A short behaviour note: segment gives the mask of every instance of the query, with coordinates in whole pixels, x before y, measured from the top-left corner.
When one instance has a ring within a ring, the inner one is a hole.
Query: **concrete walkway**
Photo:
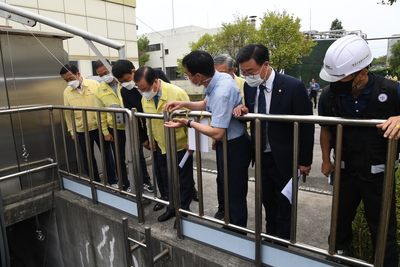
[[[303,190],[299,190],[298,198],[299,202],[298,207],[297,242],[327,250],[328,248],[327,238],[329,234],[330,223],[331,203],[332,199],[331,195],[315,193]],[[216,186],[216,172],[202,172],[204,197],[204,211],[205,215],[213,217],[217,209]],[[145,224],[150,226],[154,229],[159,229],[166,234],[170,235],[171,238],[176,238],[176,232],[173,228],[174,218],[166,222],[161,223],[157,221],[157,217],[165,211],[164,209],[156,212],[153,211],[154,203],[145,205],[145,216],[146,220]],[[255,225],[254,211],[255,209],[255,183],[249,180],[249,189],[247,199],[248,203],[248,228],[255,230]],[[191,211],[198,213],[198,202],[193,201],[191,205]],[[263,221],[263,232],[265,232],[265,221]]]

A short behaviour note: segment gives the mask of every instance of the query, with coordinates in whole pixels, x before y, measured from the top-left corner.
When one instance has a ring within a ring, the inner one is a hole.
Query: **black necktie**
[[[260,85],[259,87],[258,106],[258,113],[262,114],[266,114],[266,103],[265,94],[264,92],[266,88],[264,85]],[[267,127],[267,123],[266,121],[262,121],[261,124],[261,136],[262,144],[261,148],[263,152],[266,148]]]
[[[159,96],[157,95],[154,96],[155,107],[157,108],[158,104]]]

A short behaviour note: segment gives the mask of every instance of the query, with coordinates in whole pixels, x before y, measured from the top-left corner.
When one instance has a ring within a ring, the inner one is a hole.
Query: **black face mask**
[[[330,89],[333,94],[340,95],[348,94],[352,93],[353,89],[352,85],[355,78],[345,82],[339,81],[330,83]]]

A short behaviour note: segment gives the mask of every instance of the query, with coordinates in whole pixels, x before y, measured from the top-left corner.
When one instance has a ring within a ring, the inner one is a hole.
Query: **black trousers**
[[[123,189],[126,190],[130,185],[130,181],[128,180],[127,173],[127,168],[125,162],[126,157],[125,154],[125,149],[126,141],[125,130],[119,130],[117,129],[118,138],[119,144],[118,142],[119,152],[119,163],[117,160],[115,144],[115,141],[111,142],[111,146],[113,151],[116,164],[119,164],[121,169],[121,173],[123,181]],[[115,139],[115,132],[113,128],[108,128],[110,134],[114,137],[114,141]]]
[[[178,167],[179,169],[179,178],[180,194],[180,198],[181,208],[186,210],[190,210],[190,205],[192,200],[194,184],[193,171],[193,156],[189,156],[186,162],[182,168]],[[167,196],[169,195],[168,172],[167,165],[167,158],[166,154],[161,154],[161,149],[157,148],[157,155],[158,165],[160,169],[163,182],[164,191]],[[179,164],[186,152],[186,149],[177,152],[177,163]],[[167,206],[167,211],[175,211],[168,207]]]
[[[317,91],[313,90],[311,90],[310,93],[309,97],[311,101],[314,99],[314,107],[316,107],[317,103]]]
[[[93,167],[94,177],[94,181],[100,182],[100,180],[97,163],[95,158],[94,151],[94,144],[95,142],[100,150],[100,144],[99,133],[98,129],[95,130],[89,131],[89,139],[91,152],[92,156],[91,163]],[[115,165],[111,150],[111,146],[110,142],[104,141],[104,150],[106,165],[108,182],[116,180],[115,173]],[[84,132],[77,132],[78,141],[81,149],[84,169],[86,174],[89,175],[89,167],[87,158],[86,143]]]
[[[289,201],[281,192],[289,181],[291,177],[282,177],[275,163],[272,152],[265,153],[262,153],[262,196],[266,217],[266,233],[275,236],[285,239],[290,239],[291,221],[291,209],[292,207]]]
[[[364,204],[365,216],[371,233],[372,243],[375,251],[382,201],[383,180],[367,181],[360,179],[359,175],[348,173],[342,169],[340,181],[339,205],[336,240],[336,250],[348,250],[353,239],[352,222],[355,217],[357,209],[362,199]],[[396,237],[397,227],[395,203],[395,192],[393,191],[387,238],[384,266],[398,266],[399,259],[398,255]]]
[[[248,214],[247,209],[247,200],[246,200],[248,189],[248,168],[251,158],[251,142],[248,135],[244,133],[244,135],[228,142],[227,152],[228,156],[227,162],[228,166],[228,184],[230,223],[240,226],[247,227],[247,218]],[[225,209],[224,194],[224,170],[223,147],[222,141],[217,141],[216,144],[217,172],[217,195],[220,209]]]

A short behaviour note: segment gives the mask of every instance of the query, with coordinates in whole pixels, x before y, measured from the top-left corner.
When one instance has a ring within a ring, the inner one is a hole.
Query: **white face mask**
[[[68,85],[74,89],[77,89],[79,85],[79,80],[73,80],[75,81],[71,81],[67,83]]]
[[[193,83],[192,80],[193,78],[194,80],[194,78],[197,74],[196,75],[192,77],[192,79],[191,79],[189,79],[190,83],[194,86],[196,87],[200,87],[201,85],[198,84],[202,81],[200,81],[196,84]]]
[[[156,92],[152,89],[149,91],[145,92],[141,92],[142,96],[147,100],[149,101],[150,100],[158,93]]]
[[[133,80],[129,82],[127,82],[121,83],[121,87],[122,86],[129,90],[133,89],[135,86],[135,84]]]
[[[109,84],[110,83],[114,80],[114,78],[111,74],[111,73],[104,75],[101,77],[100,77],[104,82]]]
[[[265,77],[263,78],[260,77],[260,73],[261,73],[264,66],[265,65],[263,65],[259,74],[249,76],[245,76],[245,79],[248,84],[252,87],[256,87],[263,83],[265,79]]]

